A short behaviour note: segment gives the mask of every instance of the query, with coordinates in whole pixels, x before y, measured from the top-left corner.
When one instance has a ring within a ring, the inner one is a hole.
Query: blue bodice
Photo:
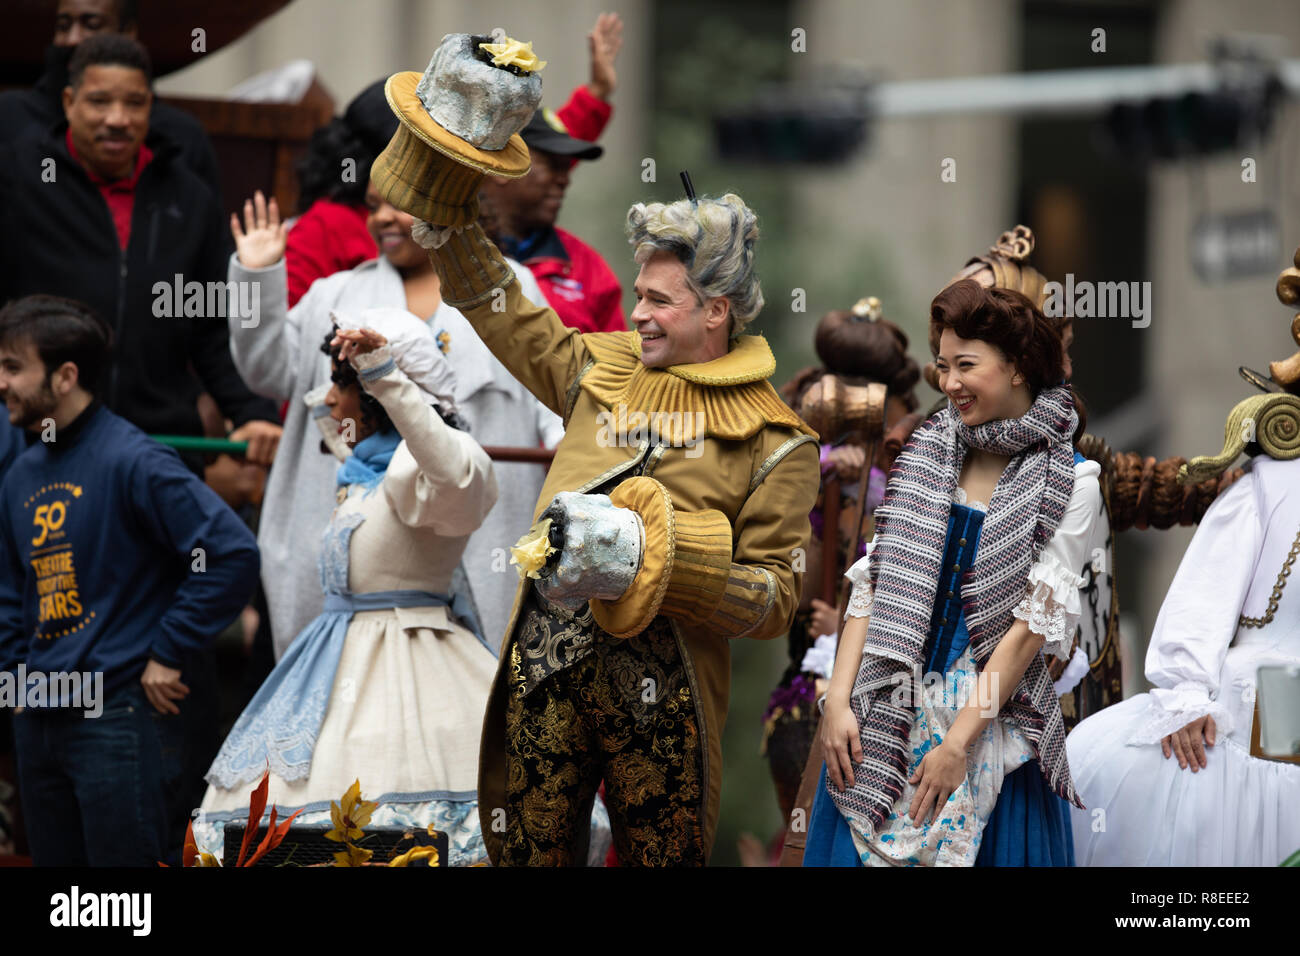
[[[967,505],[954,503],[950,514],[941,570],[927,641],[925,673],[947,673],[965,649],[970,640],[961,599],[961,581],[974,561],[985,512]]]

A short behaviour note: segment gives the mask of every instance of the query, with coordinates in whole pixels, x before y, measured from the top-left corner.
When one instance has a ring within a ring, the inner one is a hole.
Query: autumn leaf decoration
[[[282,842],[287,835],[292,822],[303,810],[298,810],[277,825],[277,808],[273,805],[270,814],[266,835],[252,852],[248,853],[266,805],[269,788],[269,767],[258,786],[250,796],[249,816],[235,867],[251,867]],[[188,824],[182,851],[182,867],[221,867],[221,863],[212,853],[199,853],[193,831],[193,820]]]
[[[360,839],[363,835],[363,828],[369,821],[378,803],[361,800],[360,785],[358,778],[343,796],[341,803],[330,802],[332,829],[325,833],[325,839],[344,844],[344,849],[334,854],[335,866],[359,866],[368,862],[373,854],[372,850],[356,847],[352,841]]]
[[[439,854],[437,848],[432,846],[420,846],[407,851],[394,858],[388,863],[388,867],[406,867],[414,864],[418,861],[423,860],[431,867],[437,866],[439,861]]]

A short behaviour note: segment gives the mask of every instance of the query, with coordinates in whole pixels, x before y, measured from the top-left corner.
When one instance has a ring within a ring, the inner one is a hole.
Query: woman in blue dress
[[[1073,451],[1079,420],[1071,390],[1062,382],[1062,340],[1051,322],[1023,295],[962,280],[941,291],[931,305],[930,344],[948,404],[920,427],[894,465],[868,553],[849,570],[853,591],[824,708],[821,738],[826,761],[808,835],[803,865],[1073,865],[1067,801],[1078,804],[1065,755],[1062,716],[1043,655],[1067,658],[1080,609],[1079,591],[1091,528],[1099,503],[1098,466]]]

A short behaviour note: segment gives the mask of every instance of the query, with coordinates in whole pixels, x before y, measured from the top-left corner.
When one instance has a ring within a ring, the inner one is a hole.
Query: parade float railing
[[[225,454],[237,456],[246,454],[248,443],[244,441],[232,441],[228,439],[191,436],[157,434],[149,436],[154,440],[179,452],[189,451],[207,454]],[[539,447],[483,446],[484,450],[493,461],[506,462],[535,463],[549,467],[554,457],[554,450]]]

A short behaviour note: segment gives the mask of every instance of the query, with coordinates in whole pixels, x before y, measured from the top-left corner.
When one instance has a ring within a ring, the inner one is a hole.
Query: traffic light
[[[869,114],[863,98],[831,97],[811,93],[801,96],[796,91],[788,91],[779,98],[715,116],[713,126],[716,149],[723,160],[764,164],[804,163],[809,164],[832,164],[850,158],[868,139]]]
[[[1284,89],[1275,76],[1270,76],[1261,84],[1250,87],[1188,92],[1176,97],[1161,97],[1142,102],[1124,102],[1113,105],[1102,122],[1102,141],[1113,154],[1138,161],[1161,160],[1192,156],[1204,156],[1241,147],[1267,136]]]

